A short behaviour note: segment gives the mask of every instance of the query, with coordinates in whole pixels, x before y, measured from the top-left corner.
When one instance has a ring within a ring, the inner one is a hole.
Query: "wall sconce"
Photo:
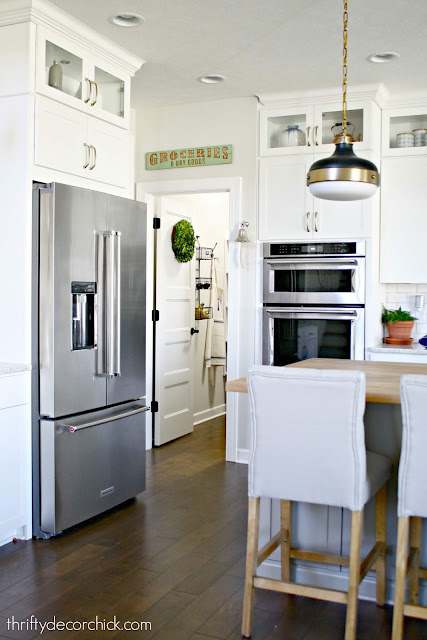
[[[240,226],[240,227],[237,238],[236,238],[235,242],[241,243],[245,243],[250,242],[250,240],[248,236],[247,228],[249,227],[249,222],[245,221],[243,221]]]

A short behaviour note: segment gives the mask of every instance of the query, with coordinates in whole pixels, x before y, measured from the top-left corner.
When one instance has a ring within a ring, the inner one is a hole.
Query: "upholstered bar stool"
[[[263,366],[256,366],[249,372],[248,383],[252,413],[252,445],[249,464],[249,504],[247,553],[242,626],[242,635],[250,638],[252,625],[254,589],[260,588],[347,604],[345,640],[354,640],[356,636],[358,585],[370,569],[376,569],[377,604],[385,603],[386,483],[390,475],[391,465],[390,460],[365,450],[363,415],[365,406],[365,375],[357,371],[331,371]],[[350,557],[326,554],[293,548],[291,542],[291,501],[307,502],[347,508],[352,511]],[[349,566],[348,592],[299,584],[291,581],[291,558],[338,565]],[[260,497],[281,499],[281,529],[262,549],[258,550],[259,513]],[[376,543],[362,563],[360,557],[364,505],[376,494]],[[256,576],[257,567],[281,544],[281,581]]]
[[[427,518],[427,467],[426,463],[427,449],[427,376],[407,375],[401,377],[401,402],[403,427],[401,456],[399,465],[398,484],[398,531],[394,606],[392,640],[402,640],[403,636],[404,616],[420,618],[427,620],[427,607],[418,605],[418,588],[420,578],[427,579],[427,569],[420,568],[420,554],[422,527],[422,518]],[[405,603],[405,595],[406,581],[409,576],[409,603]],[[408,538],[410,549],[408,558]]]

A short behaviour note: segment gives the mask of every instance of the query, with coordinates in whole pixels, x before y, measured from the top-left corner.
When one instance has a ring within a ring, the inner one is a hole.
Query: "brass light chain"
[[[347,43],[348,29],[347,25],[348,21],[348,0],[344,0],[343,23],[343,82],[342,86],[343,98],[343,124],[342,122],[343,130],[343,136],[345,136],[347,132],[347,103],[346,99],[347,93]]]

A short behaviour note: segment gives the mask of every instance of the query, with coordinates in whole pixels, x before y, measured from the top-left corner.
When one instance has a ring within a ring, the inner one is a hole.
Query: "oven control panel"
[[[264,256],[288,256],[329,255],[364,255],[365,252],[361,242],[325,242],[323,243],[270,243],[264,246]]]

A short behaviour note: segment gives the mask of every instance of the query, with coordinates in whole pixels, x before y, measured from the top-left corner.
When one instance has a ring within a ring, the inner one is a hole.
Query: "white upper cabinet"
[[[412,156],[423,155],[427,153],[427,104],[414,107],[387,108],[382,111],[382,156]]]
[[[260,113],[260,155],[265,156],[324,152],[331,153],[334,148],[333,141],[336,134],[342,130],[342,103],[338,101],[322,103],[320,100],[318,104],[302,104],[298,106],[288,106],[271,109],[262,109]],[[349,102],[347,111],[348,131],[355,139],[354,150],[372,149],[379,152],[380,124],[380,111],[377,105],[371,100],[354,100]]]
[[[298,240],[349,239],[369,236],[371,227],[371,201],[337,202],[319,199],[312,196],[306,185],[306,176],[313,159],[311,154],[287,156],[260,159],[259,194],[259,237],[260,241],[273,240]]]
[[[427,234],[427,155],[419,157],[386,158],[382,160],[381,184],[381,233],[380,256],[380,278],[383,283],[425,283],[427,279],[427,253],[425,247],[425,241]]]
[[[130,99],[130,74],[99,55],[93,54],[60,33],[46,29],[39,25],[37,29],[36,62],[36,92],[124,128],[129,128]]]
[[[308,239],[312,234],[312,197],[306,185],[306,175],[311,162],[311,155],[288,156],[273,158],[261,158],[260,163],[259,194],[259,240],[265,240]]]
[[[111,185],[124,188],[129,187],[131,158],[129,133],[125,130],[49,99],[42,96],[36,96],[35,107],[35,134],[34,161],[36,165]]]

